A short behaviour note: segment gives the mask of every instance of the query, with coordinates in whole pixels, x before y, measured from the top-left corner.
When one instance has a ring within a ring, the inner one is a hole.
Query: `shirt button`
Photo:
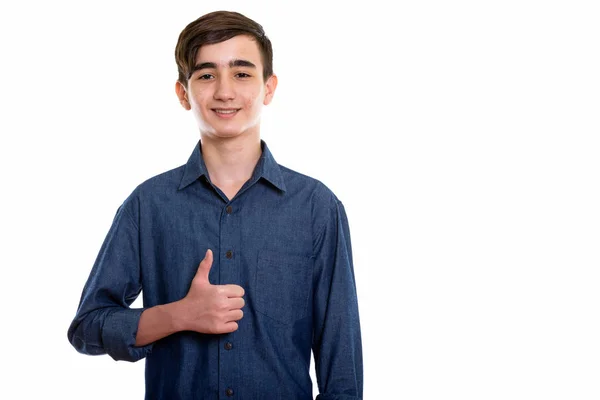
[[[233,256],[233,252],[229,250],[229,251],[226,252],[226,258],[231,259]]]
[[[232,212],[232,206],[227,206],[226,209],[227,214],[231,214]]]
[[[224,348],[227,350],[231,350],[233,348],[233,344],[231,342],[227,342],[224,344]]]
[[[234,393],[233,389],[229,388],[227,388],[225,392],[225,393],[228,397],[232,397]]]

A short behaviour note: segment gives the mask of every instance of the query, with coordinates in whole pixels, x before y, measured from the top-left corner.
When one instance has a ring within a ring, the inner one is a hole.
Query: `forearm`
[[[121,307],[106,307],[93,310],[82,310],[76,316],[69,328],[68,337],[72,345],[81,353],[92,355],[109,354],[113,359],[134,362],[146,356],[152,346],[135,347],[135,337],[142,309],[129,309]]]
[[[177,332],[184,330],[182,319],[180,318],[181,312],[181,307],[180,300],[176,302],[160,305],[146,309],[141,315],[139,322],[136,338],[136,346],[144,346],[154,342]]]

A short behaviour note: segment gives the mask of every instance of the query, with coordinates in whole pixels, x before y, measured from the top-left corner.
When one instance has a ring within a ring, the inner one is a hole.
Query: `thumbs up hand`
[[[229,333],[238,329],[238,322],[243,316],[244,298],[244,289],[237,285],[212,285],[209,280],[209,274],[213,261],[213,251],[209,249],[200,264],[187,295],[180,302],[180,312],[181,330],[187,330],[212,334]]]

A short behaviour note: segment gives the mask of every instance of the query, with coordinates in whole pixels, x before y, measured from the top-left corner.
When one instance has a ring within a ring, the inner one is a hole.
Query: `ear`
[[[271,102],[275,92],[277,86],[278,80],[277,76],[273,74],[273,75],[269,77],[265,85],[265,96],[263,102],[264,105],[268,105]]]
[[[180,103],[184,109],[188,110],[192,109],[188,99],[187,90],[186,88],[181,82],[177,81],[175,87],[176,92],[177,96],[179,99]]]

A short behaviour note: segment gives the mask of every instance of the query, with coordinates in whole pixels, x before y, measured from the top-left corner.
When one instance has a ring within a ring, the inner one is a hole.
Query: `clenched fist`
[[[244,289],[240,286],[231,284],[225,285],[212,285],[209,281],[209,274],[213,261],[213,252],[209,248],[200,264],[187,295],[179,302],[183,329],[203,333],[215,334],[232,332],[238,329],[238,322],[243,316],[244,298]]]

